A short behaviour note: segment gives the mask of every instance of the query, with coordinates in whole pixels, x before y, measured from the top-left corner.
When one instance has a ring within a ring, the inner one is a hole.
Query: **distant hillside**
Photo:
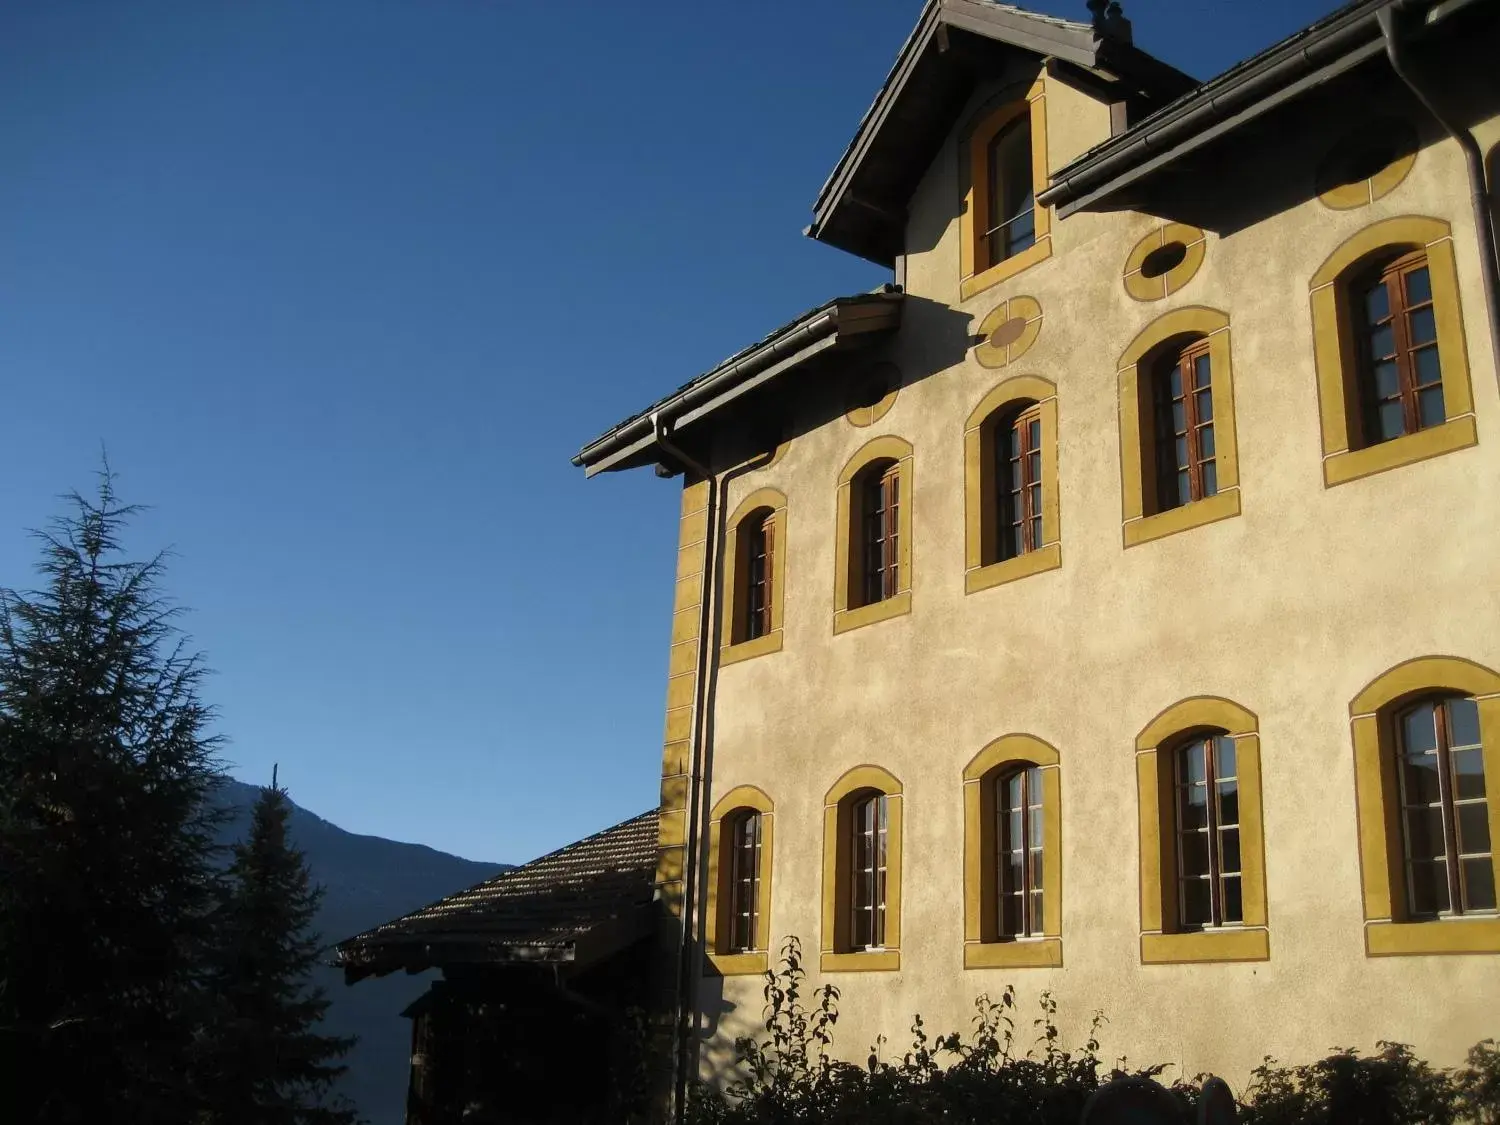
[[[318,918],[324,942],[331,944],[490,877],[514,865],[466,860],[419,845],[348,832],[293,804],[290,824],[293,841],[305,852],[315,881],[327,889]],[[398,1014],[425,990],[432,975],[410,976],[399,974],[346,986],[339,970],[324,969],[319,978],[332,1003],[324,1024],[327,1033],[360,1036],[360,1042],[346,1059],[350,1067],[341,1088],[371,1125],[399,1125],[403,1121],[410,1045],[410,1024]],[[231,780],[223,795],[233,814],[222,835],[226,842],[243,839],[249,823],[249,811],[259,793],[258,787]]]

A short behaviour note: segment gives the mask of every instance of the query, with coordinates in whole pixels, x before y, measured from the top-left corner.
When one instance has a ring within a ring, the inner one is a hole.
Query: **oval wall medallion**
[[[1397,118],[1382,118],[1362,126],[1337,142],[1318,167],[1315,184],[1320,202],[1332,210],[1350,210],[1364,206],[1387,195],[1403,182],[1415,164],[1418,141],[1416,131],[1410,123]]]
[[[846,419],[856,427],[868,426],[884,417],[896,400],[901,381],[900,371],[893,363],[878,363],[851,381],[846,400]]]
[[[1135,244],[1127,257],[1123,277],[1125,289],[1130,296],[1139,301],[1158,300],[1178,291],[1193,278],[1202,264],[1206,251],[1206,236],[1201,229],[1180,223],[1169,223],[1152,231]]]
[[[980,365],[989,368],[1002,368],[1019,358],[1033,345],[1041,329],[1042,311],[1039,302],[1031,296],[1017,296],[1002,302],[983,319],[976,334],[975,356]]]

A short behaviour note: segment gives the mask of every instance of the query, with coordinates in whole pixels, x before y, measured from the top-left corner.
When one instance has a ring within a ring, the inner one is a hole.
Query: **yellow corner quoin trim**
[[[966,593],[973,593],[1061,566],[1058,472],[1058,412],[1056,384],[1036,375],[1009,377],[990,390],[971,411],[965,425],[964,444]],[[1003,413],[1017,403],[1036,403],[1042,427],[1042,547],[1033,552],[996,563],[993,491],[995,487],[994,430]]]
[[[1450,227],[1444,220],[1422,216],[1404,216],[1376,222],[1356,233],[1334,250],[1311,278],[1309,299],[1313,326],[1314,357],[1324,458],[1323,467],[1325,487],[1333,487],[1478,443],[1457,272]],[[1353,320],[1347,281],[1377,254],[1425,249],[1431,283],[1447,421],[1442,425],[1363,448],[1357,448],[1358,417]]]
[[[1125,263],[1123,281],[1127,294],[1136,300],[1144,302],[1159,300],[1180,290],[1195,276],[1206,255],[1206,236],[1201,229],[1181,223],[1168,223],[1151,231],[1132,248]],[[1157,276],[1148,277],[1141,272],[1146,261],[1156,250],[1173,243],[1182,243],[1185,257],[1175,266]]]
[[[1175,964],[1182,963],[1267,961],[1270,955],[1268,930],[1263,929],[1225,929],[1188,933],[1141,934],[1141,960],[1143,964]]]
[[[1117,361],[1122,499],[1122,538],[1126,548],[1241,514],[1237,437],[1229,319],[1224,312],[1201,306],[1189,306],[1164,313],[1140,332]],[[1146,366],[1164,345],[1187,336],[1208,339],[1215,430],[1218,492],[1213,496],[1158,513],[1148,483],[1155,478],[1150,469],[1150,443],[1145,420],[1147,412],[1142,392]]]
[[[715,804],[710,814],[709,848],[705,913],[707,924],[707,951],[714,966],[720,974],[726,976],[766,972],[771,916],[774,846],[774,803],[763,790],[753,785],[741,785],[726,792]],[[718,952],[725,947],[730,919],[721,914],[720,904],[729,901],[729,873],[721,863],[724,820],[735,813],[753,812],[761,816],[761,867],[757,901],[756,949],[732,954]]]
[[[1058,938],[1044,938],[1032,940],[987,943],[967,942],[964,948],[964,969],[1060,968],[1063,964],[1062,940]]]
[[[991,741],[970,761],[963,771],[965,968],[1057,966],[1061,964],[1062,870],[1060,755],[1054,746],[1030,734],[1011,733]],[[1039,766],[1043,788],[1043,934],[1053,947],[1035,939],[1000,940],[996,895],[995,787],[991,782],[1008,767]]]
[[[783,613],[789,519],[786,496],[779,489],[764,487],[754,491],[742,500],[728,521],[723,563],[724,567],[720,667],[782,650]],[[748,576],[745,571],[746,561],[741,554],[739,532],[749,519],[770,511],[773,523],[774,545],[772,554],[771,593],[771,631],[753,640],[735,641],[741,633]]]
[[[960,137],[960,180],[964,194],[960,206],[960,299],[967,300],[1051,257],[1051,209],[1037,204],[1034,210],[1035,242],[1028,250],[997,263],[989,263],[983,241],[982,216],[987,215],[989,194],[987,150],[994,135],[1024,112],[1029,112],[1031,121],[1033,196],[1045,190],[1050,177],[1045,99],[1045,75],[1039,75],[1023,96],[1018,85],[1001,93],[999,108],[987,109],[966,138]]]
[[[1399,811],[1399,789],[1396,766],[1395,718],[1403,706],[1428,694],[1460,694],[1474,697],[1478,703],[1480,734],[1486,777],[1500,776],[1500,673],[1471,661],[1449,656],[1425,656],[1403,662],[1375,678],[1350,703],[1360,867],[1366,927],[1367,956],[1481,953],[1500,953],[1500,919],[1492,917],[1411,920],[1408,910]],[[1490,839],[1500,838],[1500,802],[1489,803]],[[1500,862],[1492,861],[1495,876],[1500,877]]]
[[[1043,311],[1039,301],[1030,295],[1020,295],[1002,301],[983,318],[976,333],[980,340],[974,350],[976,360],[983,368],[1000,369],[1017,360],[1033,346],[1042,328]],[[992,336],[1001,327],[1014,321],[1021,321],[1022,327],[1019,333],[1004,343],[993,342]]]
[[[1179,701],[1152,718],[1136,739],[1139,828],[1140,904],[1143,963],[1260,960],[1270,956],[1264,929],[1268,922],[1265,865],[1261,758],[1257,716],[1242,705],[1221,697],[1199,696]],[[1209,931],[1177,932],[1175,818],[1171,753],[1180,738],[1207,730],[1219,730],[1235,741],[1239,782],[1243,926]],[[1259,930],[1260,938],[1248,936]]]
[[[835,781],[825,796],[822,869],[820,950],[822,971],[885,971],[899,969],[903,830],[903,801],[901,781],[882,767],[866,764],[850,768]],[[847,930],[848,855],[846,845],[850,797],[871,790],[887,796],[886,944],[882,950],[848,950]]]
[[[912,603],[913,567],[912,526],[914,463],[913,449],[910,443],[893,435],[883,435],[867,442],[851,456],[840,472],[836,498],[834,635],[911,612]],[[898,570],[898,591],[894,597],[863,605],[851,605],[851,592],[857,589],[855,570],[859,562],[859,529],[855,520],[852,494],[855,480],[864,469],[877,461],[894,461],[898,464],[900,500],[898,519],[899,547]]]

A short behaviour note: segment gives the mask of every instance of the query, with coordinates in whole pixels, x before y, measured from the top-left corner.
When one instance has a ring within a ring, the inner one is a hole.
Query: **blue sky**
[[[210,683],[235,776],[262,782],[277,761],[296,801],[348,829],[416,841],[478,859],[522,861],[645,809],[656,802],[678,487],[643,471],[588,480],[568,462],[582,442],[805,308],[888,279],[880,270],[800,237],[813,199],[915,20],[920,0],[520,4],[519,0],[12,0],[0,6],[0,515],[0,585],[29,585],[35,552],[25,533],[59,511],[58,493],[89,486],[104,444],[127,498],[153,505],[131,538],[138,551],[174,548],[170,587],[217,676]],[[1139,45],[1204,78],[1332,10],[1330,0],[1137,0],[1126,5]],[[1086,19],[1085,0],[1041,0],[1035,9]]]

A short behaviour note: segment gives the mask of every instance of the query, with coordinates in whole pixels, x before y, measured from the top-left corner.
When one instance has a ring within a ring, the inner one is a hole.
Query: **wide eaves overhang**
[[[888,268],[903,251],[907,204],[978,85],[1002,73],[1018,53],[1073,67],[1125,100],[1155,108],[1196,85],[1195,80],[1130,44],[1123,35],[1101,33],[1089,24],[1049,17],[987,0],[929,0],[891,71],[817,199],[806,235]]]
[[[658,443],[658,420],[670,424],[675,439],[684,434],[690,441],[694,430],[703,428],[712,416],[722,416],[731,407],[825,353],[863,348],[899,326],[903,295],[899,289],[888,285],[875,292],[834,299],[802,315],[638,413],[621,422],[590,442],[571,461],[588,475],[655,464],[678,468]]]
[[[1060,169],[1038,198],[1039,204],[1056,207],[1060,218],[1081,210],[1150,209],[1154,184],[1220,140],[1337,78],[1381,58],[1386,51],[1377,13],[1384,8],[1396,8],[1420,36],[1459,12],[1494,0],[1357,0],[1198,87]]]

